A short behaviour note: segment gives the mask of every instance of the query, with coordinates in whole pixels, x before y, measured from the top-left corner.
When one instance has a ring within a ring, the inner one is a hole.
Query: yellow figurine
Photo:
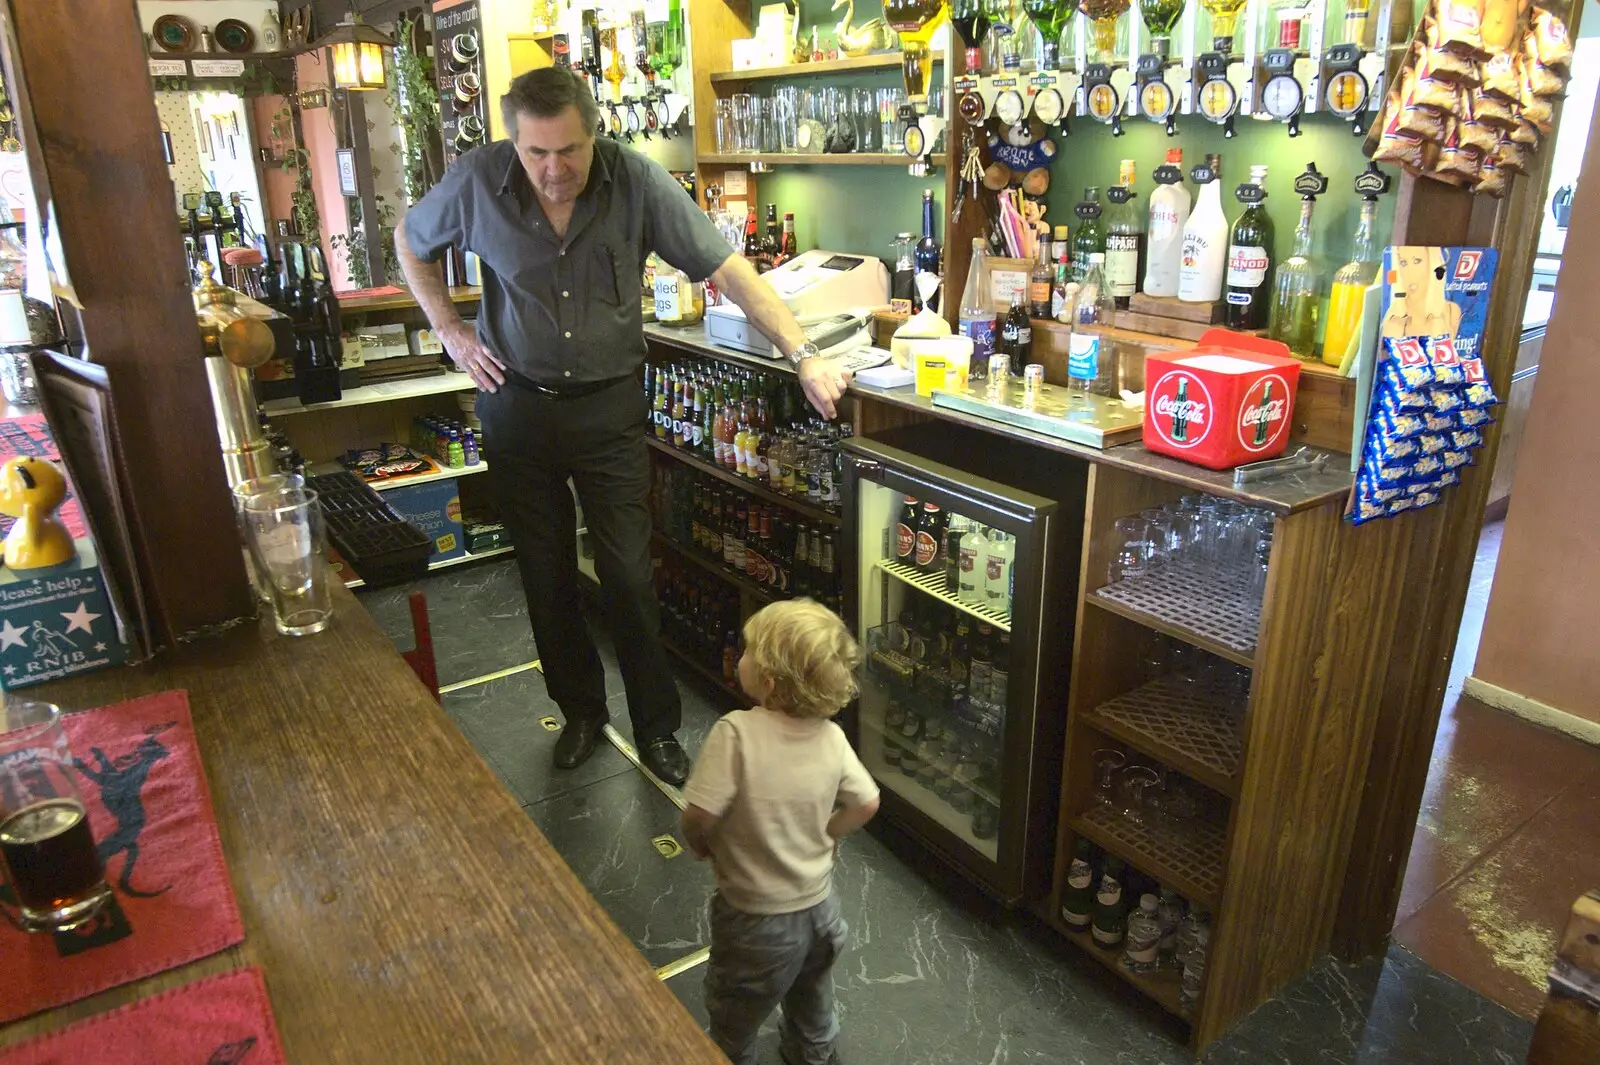
[[[67,487],[65,477],[55,462],[19,455],[0,465],[0,512],[17,518],[4,542],[4,564],[14,570],[26,570],[60,565],[76,558],[76,549],[71,535],[54,513],[66,499]]]

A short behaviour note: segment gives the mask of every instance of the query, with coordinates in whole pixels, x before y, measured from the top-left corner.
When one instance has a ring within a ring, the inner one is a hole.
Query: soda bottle
[[[960,335],[971,338],[974,346],[971,362],[971,375],[977,377],[986,372],[988,356],[994,352],[996,337],[996,319],[983,288],[987,255],[983,238],[974,238],[972,242],[972,256],[967,280],[960,307]]]
[[[1028,309],[1024,301],[1023,291],[1019,290],[1013,293],[1011,307],[1001,329],[1001,342],[1003,349],[1009,356],[1012,376],[1020,378],[1023,374],[1023,369],[1031,360],[1032,332]]]
[[[917,524],[917,499],[906,495],[901,512],[894,528],[893,548],[895,561],[906,564],[913,564],[915,555]]]

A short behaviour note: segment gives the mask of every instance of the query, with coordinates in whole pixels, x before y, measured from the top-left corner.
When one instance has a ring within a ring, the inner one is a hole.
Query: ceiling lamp
[[[384,90],[387,86],[383,51],[396,45],[388,36],[361,21],[358,16],[350,13],[345,21],[336,26],[312,45],[313,49],[329,48],[332,59],[331,66],[335,88],[349,90]]]

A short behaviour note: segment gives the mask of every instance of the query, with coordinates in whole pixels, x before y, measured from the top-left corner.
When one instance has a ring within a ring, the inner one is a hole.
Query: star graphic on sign
[[[10,620],[6,619],[0,629],[0,651],[12,647],[26,647],[25,636],[27,629],[15,627]]]
[[[94,646],[94,651],[104,653],[107,649],[107,645],[103,642],[97,642]]]
[[[9,677],[13,675],[16,671],[16,667],[12,665],[6,665],[4,668],[4,674]]]
[[[80,629],[84,632],[93,635],[92,622],[104,615],[88,612],[86,600],[82,600],[74,612],[61,612],[68,625],[63,634],[67,634]]]

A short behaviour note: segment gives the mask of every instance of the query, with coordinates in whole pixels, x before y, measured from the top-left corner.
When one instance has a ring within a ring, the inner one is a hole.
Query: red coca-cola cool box
[[[1279,456],[1287,445],[1300,367],[1282,343],[1220,329],[1207,330],[1195,347],[1147,356],[1143,440],[1148,449],[1216,470]]]

